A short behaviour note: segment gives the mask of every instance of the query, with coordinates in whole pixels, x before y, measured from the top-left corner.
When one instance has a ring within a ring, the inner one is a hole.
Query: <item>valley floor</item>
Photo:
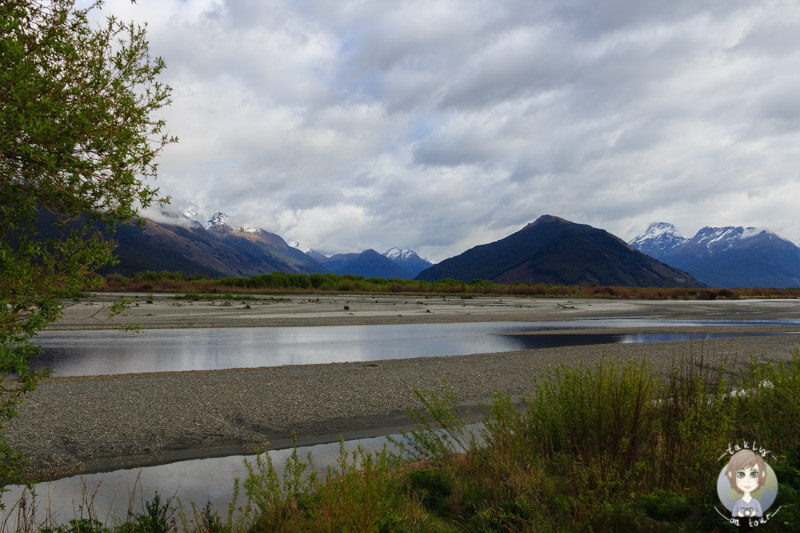
[[[497,391],[517,399],[530,390],[532,381],[548,364],[585,365],[606,357],[644,358],[665,366],[685,355],[704,353],[709,363],[725,358],[731,368],[753,356],[774,360],[786,358],[800,343],[798,334],[641,344],[599,345],[460,356],[247,369],[45,379],[22,403],[20,415],[5,427],[9,444],[29,455],[28,476],[41,480],[79,473],[170,462],[178,459],[251,452],[290,445],[293,432],[299,445],[386,434],[408,425],[406,406],[419,407],[413,390],[441,390],[442,379],[458,393],[465,409],[478,413]],[[375,324],[476,321],[526,321],[637,317],[698,320],[800,320],[800,300],[681,301],[585,300],[475,297],[470,299],[410,296],[308,295],[239,300],[190,301],[138,295],[137,301],[112,324],[138,324],[146,328]],[[102,322],[112,295],[103,294],[71,304],[53,329],[112,327]],[[800,328],[759,324],[746,327],[747,331],[792,332]],[[687,328],[661,328],[656,331],[683,331]],[[708,328],[692,326],[691,332]]]

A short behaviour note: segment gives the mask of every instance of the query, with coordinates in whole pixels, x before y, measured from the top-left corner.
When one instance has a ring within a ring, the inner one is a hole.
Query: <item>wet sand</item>
[[[289,445],[295,433],[298,445],[380,435],[408,426],[406,406],[419,407],[414,390],[441,390],[442,379],[458,393],[463,409],[476,413],[497,391],[517,399],[530,391],[533,378],[550,364],[586,365],[605,357],[642,358],[666,365],[681,356],[704,354],[711,362],[721,359],[744,361],[751,356],[773,360],[786,359],[800,343],[800,335],[783,335],[640,344],[600,345],[446,357],[246,369],[46,379],[24,401],[19,416],[5,427],[9,444],[29,455],[28,476],[38,479],[168,462],[180,459],[244,453]],[[413,296],[267,296],[257,300],[186,301],[155,295],[148,304],[145,295],[111,324],[103,324],[109,294],[70,304],[56,328],[97,328],[136,323],[144,327],[252,327],[483,321],[529,321],[598,318],[633,318],[701,320],[800,320],[800,301],[715,301],[710,302],[497,298],[429,298]],[[800,327],[781,327],[760,323],[743,328],[731,327],[717,332],[800,332]],[[707,326],[652,328],[649,332],[710,331]]]

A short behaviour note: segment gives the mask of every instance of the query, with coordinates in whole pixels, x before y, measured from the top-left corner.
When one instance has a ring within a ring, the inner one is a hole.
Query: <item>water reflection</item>
[[[34,485],[37,521],[40,523],[50,516],[56,523],[65,523],[79,515],[84,494],[93,494],[92,502],[95,515],[108,525],[112,525],[125,518],[131,497],[135,497],[134,512],[141,511],[143,501],[150,501],[157,492],[164,499],[177,495],[190,515],[190,501],[202,508],[208,501],[224,518],[233,495],[234,478],[243,479],[247,476],[243,461],[246,457],[253,464],[256,456],[231,456],[225,457],[183,461],[164,465],[77,476]],[[334,463],[339,456],[339,442],[298,448],[298,454],[303,459],[311,451],[316,469],[322,469]],[[16,519],[13,508],[25,491],[25,486],[10,486],[0,499],[7,509],[0,514],[0,524],[9,516],[5,530],[16,531]],[[377,452],[387,443],[386,436],[344,442],[345,449],[352,452],[360,443],[367,452]],[[285,462],[292,449],[268,451],[278,474],[282,475]]]
[[[176,371],[373,360],[426,356],[439,356],[591,344],[675,341],[689,339],[708,339],[732,334],[712,333],[660,334],[644,333],[624,335],[612,333],[577,334],[552,332],[561,329],[606,328],[640,328],[664,326],[799,325],[798,321],[763,322],[677,321],[634,319],[601,319],[552,322],[443,324],[274,328],[225,328],[146,330],[136,334],[114,331],[47,331],[40,334],[38,341],[44,348],[43,355],[34,362],[37,367],[56,368],[56,375],[91,375],[172,370]],[[242,455],[180,462],[153,467],[74,477],[36,485],[37,500],[42,504],[39,512],[53,511],[59,521],[66,521],[76,516],[84,485],[95,496],[94,503],[100,517],[123,518],[134,490],[140,499],[149,500],[156,492],[165,497],[178,494],[184,502],[193,501],[201,506],[208,502],[224,513],[230,500],[234,478],[245,476]],[[302,457],[310,449],[318,466],[331,463],[339,454],[338,442],[298,449]],[[1,497],[7,508],[18,500],[24,489],[17,486]],[[385,437],[360,440],[367,450],[378,450],[384,445]],[[269,451],[275,466],[283,466],[289,450]],[[524,335],[522,331],[549,331],[547,335]],[[354,449],[358,441],[346,442],[347,449]]]
[[[56,376],[102,375],[142,372],[206,370],[288,365],[367,361],[428,356],[432,357],[592,344],[628,342],[651,342],[715,337],[723,334],[644,334],[632,335],[600,334],[582,335],[574,334],[520,335],[522,331],[544,331],[579,328],[679,326],[768,325],[797,323],[797,321],[773,322],[700,322],[628,319],[545,322],[520,322],[309,327],[155,329],[135,333],[119,331],[44,331],[36,339],[44,351],[32,361],[35,368],[52,368]]]
[[[740,334],[724,333],[687,333],[651,334],[554,334],[542,335],[506,335],[507,338],[512,339],[519,343],[517,349],[535,349],[602,344],[662,342],[689,340],[701,340],[725,337],[758,336],[771,335],[771,333],[744,333]]]

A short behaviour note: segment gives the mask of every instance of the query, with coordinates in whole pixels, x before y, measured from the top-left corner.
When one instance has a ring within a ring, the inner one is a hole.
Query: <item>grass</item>
[[[606,360],[592,366],[577,368],[561,366],[545,369],[524,398],[515,399],[499,394],[484,410],[480,426],[459,414],[457,396],[449,388],[441,395],[416,391],[423,409],[409,411],[416,426],[395,443],[402,450],[369,453],[360,448],[348,453],[342,445],[337,463],[320,472],[310,456],[290,455],[280,476],[267,454],[247,464],[247,478],[235,482],[235,498],[224,518],[208,507],[177,508],[178,521],[168,522],[174,502],[150,502],[141,513],[110,529],[84,518],[51,531],[156,531],[165,524],[173,530],[218,532],[251,531],[734,531],[717,513],[716,476],[724,464],[718,460],[730,444],[756,441],[767,445],[776,457],[766,459],[779,479],[778,513],[763,530],[796,531],[800,526],[800,352],[795,349],[787,363],[752,362],[734,367],[709,363],[702,354],[680,358],[666,371],[639,360]]]
[[[404,294],[428,297],[432,295],[457,295],[466,300],[480,295],[507,296],[634,299],[669,300],[703,300],[757,298],[800,298],[800,288],[781,289],[756,287],[750,288],[658,288],[587,285],[566,286],[547,283],[503,284],[482,280],[467,282],[448,278],[432,282],[372,277],[368,278],[359,275],[309,274],[275,272],[247,277],[206,278],[196,275],[185,275],[179,272],[158,272],[148,271],[138,273],[129,278],[120,274],[108,274],[100,285],[100,290],[141,292],[184,293],[183,299],[193,300],[206,299],[215,294],[237,295],[250,293],[263,294],[345,293],[364,294]]]

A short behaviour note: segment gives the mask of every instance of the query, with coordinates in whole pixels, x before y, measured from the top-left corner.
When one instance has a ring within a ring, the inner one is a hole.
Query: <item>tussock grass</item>
[[[399,450],[369,453],[360,448],[348,453],[342,445],[338,461],[323,471],[315,468],[312,456],[290,455],[280,476],[267,454],[247,464],[247,477],[235,483],[235,496],[224,519],[208,507],[179,508],[180,521],[165,523],[162,501],[113,530],[137,531],[147,516],[176,530],[213,532],[264,531],[635,531],[727,531],[730,527],[713,509],[719,505],[715,481],[723,464],[718,460],[730,443],[758,440],[775,454],[767,460],[778,476],[780,513],[769,522],[769,530],[796,531],[800,524],[800,351],[795,350],[788,361],[772,363],[755,360],[728,369],[723,362],[710,363],[703,353],[679,357],[666,371],[643,360],[604,360],[595,365],[577,368],[562,366],[545,369],[526,397],[514,399],[500,394],[485,408],[480,425],[460,415],[457,395],[446,386],[444,394],[416,391],[422,409],[409,411],[416,427],[393,442]],[[52,531],[112,531],[84,520]]]

